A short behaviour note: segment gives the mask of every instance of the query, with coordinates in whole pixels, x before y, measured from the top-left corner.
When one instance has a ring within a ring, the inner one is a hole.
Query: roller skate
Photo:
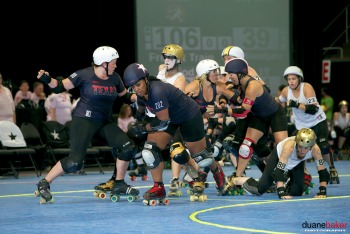
[[[335,167],[333,166],[331,166],[330,169],[330,184],[338,184],[340,183],[338,173]]]
[[[221,195],[222,191],[223,192],[225,180],[225,176],[220,165],[217,162],[217,168],[213,171],[212,171],[214,179],[216,183],[217,195]]]
[[[172,196],[180,197],[182,196],[182,192],[183,191],[179,190],[179,178],[174,177],[170,182],[169,193],[168,192],[168,197],[174,197]]]
[[[141,164],[143,165],[138,165],[138,167],[134,170],[129,172],[129,176],[131,180],[131,181],[135,181],[137,177],[141,177],[143,181],[144,181],[148,180],[147,173],[147,169],[145,164]]]
[[[94,191],[95,190],[93,194],[94,196],[103,199],[107,198],[106,197],[107,192],[110,192],[114,186],[115,180],[111,179],[106,182],[102,183],[101,183],[94,187]]]
[[[223,188],[221,192],[221,196],[231,196],[240,195],[244,195],[245,193],[244,188],[243,190],[242,186],[238,185],[235,184],[235,174],[233,174],[231,175],[226,177],[225,179],[225,183]]]
[[[184,178],[183,176],[183,180],[180,184],[180,187],[184,188],[188,188],[188,186],[191,190],[193,188],[193,184],[194,182],[193,178],[190,177],[188,173],[185,173]],[[200,170],[199,175],[199,177],[202,182],[204,182],[205,188],[207,188],[209,187],[209,183],[206,182],[207,175],[208,174]],[[188,190],[187,193],[190,194],[190,190]]]
[[[313,188],[314,187],[314,183],[312,181],[312,176],[308,173],[305,172],[304,175],[304,193],[302,193],[307,195],[310,194],[310,188]]]
[[[143,194],[143,203],[144,205],[155,206],[158,204],[161,205],[168,205],[170,200],[166,199],[166,192],[164,186],[164,184],[159,185],[159,183],[155,182],[153,187],[147,191]]]
[[[193,184],[191,191],[190,200],[191,202],[198,201],[203,202],[207,200],[207,195],[203,194],[205,187],[205,183],[199,180],[200,181],[194,181]]]
[[[37,189],[38,188],[34,193],[34,194],[36,197],[41,196],[40,200],[40,204],[53,203],[54,201],[54,200],[50,191],[50,184],[46,179],[41,179],[37,185]]]
[[[139,198],[139,190],[132,187],[124,182],[120,183],[115,182],[113,187],[111,191],[110,200],[113,202],[118,202],[120,199],[120,197],[125,196],[129,202],[132,202]]]

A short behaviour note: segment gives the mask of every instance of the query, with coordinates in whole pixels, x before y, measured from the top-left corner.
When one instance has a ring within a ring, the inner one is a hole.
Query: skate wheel
[[[128,196],[127,198],[128,202],[133,202],[139,197],[135,196]]]
[[[40,192],[38,190],[34,191],[35,198],[36,197],[40,196]]]
[[[104,199],[106,198],[106,193],[102,192],[103,193],[99,193],[98,196],[99,198]]]
[[[198,197],[198,201],[203,202],[207,200],[207,195],[201,195]]]
[[[110,199],[112,202],[118,202],[120,198],[120,197],[116,195],[112,195]]]
[[[310,184],[311,189],[312,188],[314,187],[314,183],[312,181]]]
[[[187,194],[189,195],[193,195],[193,191],[191,190],[187,190]]]
[[[149,180],[148,179],[148,177],[149,176],[146,175],[142,176],[142,180],[145,181]]]
[[[154,206],[156,206],[159,202],[155,200],[150,200],[149,203],[149,205]]]
[[[167,199],[163,199],[159,201],[159,204],[168,205],[169,204],[169,200]]]
[[[179,187],[184,188],[186,188],[190,185],[186,182],[180,182],[179,185]]]
[[[137,177],[136,176],[132,176],[130,177],[131,181],[136,181],[137,179]]]
[[[44,198],[40,198],[40,202],[38,203],[42,204],[46,204],[47,202]]]
[[[190,201],[193,202],[197,200],[197,197],[193,195],[190,196]]]

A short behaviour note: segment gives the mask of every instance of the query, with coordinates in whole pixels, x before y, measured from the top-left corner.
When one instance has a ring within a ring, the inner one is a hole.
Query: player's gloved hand
[[[44,73],[44,75],[43,73],[39,79],[40,81],[46,84],[49,84],[51,81],[51,77],[48,75]]]
[[[314,115],[318,112],[319,108],[318,106],[311,104],[307,105],[305,105],[305,113],[309,114]]]
[[[327,196],[327,188],[324,186],[320,186],[319,188],[320,192],[315,195],[314,198],[326,198]]]
[[[228,153],[231,146],[234,139],[234,135],[232,134],[228,134],[230,135],[227,135],[223,141],[223,147]]]
[[[147,134],[146,126],[143,124],[137,124],[133,126],[128,130],[128,135],[134,138],[141,138]]]
[[[300,103],[298,101],[294,100],[290,100],[289,102],[289,106],[292,107],[299,108]]]
[[[286,188],[284,187],[279,187],[278,189],[277,187],[277,192],[280,199],[289,199],[293,198],[293,197],[289,195],[286,191]]]

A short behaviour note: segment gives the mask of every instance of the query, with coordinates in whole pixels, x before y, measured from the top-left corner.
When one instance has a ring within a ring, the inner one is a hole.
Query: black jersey
[[[196,97],[192,98],[196,101],[200,108],[202,114],[204,114],[206,111],[206,107],[209,105],[215,105],[215,102],[217,94],[216,88],[216,84],[211,84],[211,86],[213,90],[213,99],[209,101],[206,101],[204,97],[203,90],[203,89],[201,86],[200,89],[199,93]]]
[[[98,78],[95,74],[93,67],[89,67],[84,69],[79,70],[70,75],[69,78],[76,88],[80,89],[80,99],[77,105],[72,114],[72,116],[80,117],[98,120],[107,120],[111,116],[112,112],[113,103],[117,97],[117,94],[123,92],[125,89],[124,83],[122,81],[121,77],[115,72],[111,75],[105,80]]]
[[[168,109],[170,118],[170,124],[180,124],[188,120],[194,118],[198,114],[199,108],[196,102],[191,98],[185,94],[178,88],[168,83],[165,83],[158,79],[153,79],[150,77],[148,85],[148,100],[137,95],[138,105],[142,106],[146,106],[153,114],[165,109]]]

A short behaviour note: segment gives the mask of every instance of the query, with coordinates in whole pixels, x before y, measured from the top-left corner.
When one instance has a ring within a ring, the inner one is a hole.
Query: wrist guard
[[[326,196],[327,196],[327,188],[324,186],[320,186],[319,188],[320,192],[316,194],[319,196],[319,195]]]
[[[49,84],[51,81],[51,77],[47,75],[44,73],[39,79],[40,81],[46,84]]]
[[[227,114],[228,112],[228,108],[227,107],[223,107],[219,108],[215,105],[214,109],[214,113],[218,113]]]
[[[284,187],[279,187],[278,189],[277,187],[277,192],[280,199],[281,199],[285,196],[289,196],[290,195],[286,192],[286,188]]]
[[[314,105],[310,104],[309,105],[305,105],[305,113],[313,115],[317,113],[319,109],[320,108]]]
[[[290,100],[289,105],[291,107],[299,108],[300,103],[298,101],[294,100]]]

